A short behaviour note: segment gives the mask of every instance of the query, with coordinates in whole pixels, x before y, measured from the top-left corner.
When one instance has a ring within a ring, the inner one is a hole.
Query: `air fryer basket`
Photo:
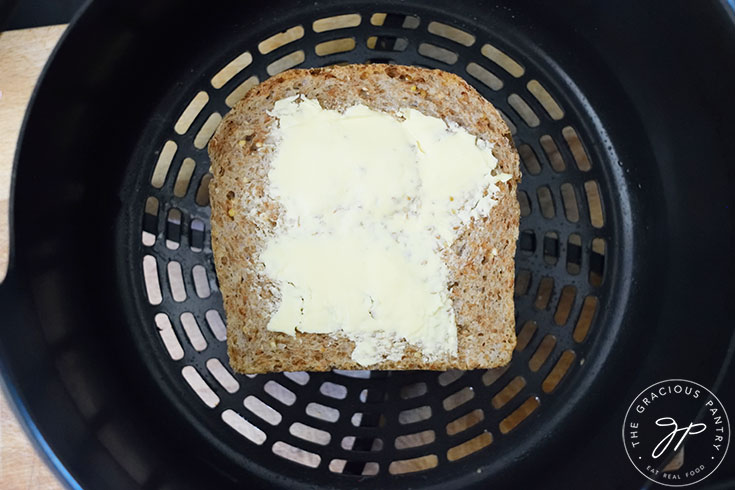
[[[16,163],[11,269],[0,293],[5,318],[1,336],[2,371],[23,420],[67,481],[90,488],[459,488],[512,483],[549,487],[601,480],[601,487],[641,482],[617,438],[626,406],[642,387],[667,377],[687,377],[718,390],[731,352],[727,292],[714,278],[731,268],[732,221],[724,131],[733,73],[703,74],[696,56],[735,54],[732,18],[715,2],[688,18],[683,11],[645,11],[646,7],[520,2],[328,2],[243,2],[218,6],[165,1],[93,2],[71,27],[46,70],[29,111]],[[253,85],[288,68],[364,62],[400,63],[450,70],[468,80],[504,114],[521,156],[523,177],[518,195],[522,212],[516,267],[517,350],[509,367],[487,371],[290,373],[250,376],[233,375],[227,363],[223,309],[214,271],[209,233],[207,142],[224,113]],[[655,31],[667,21],[701,31],[696,45]]]

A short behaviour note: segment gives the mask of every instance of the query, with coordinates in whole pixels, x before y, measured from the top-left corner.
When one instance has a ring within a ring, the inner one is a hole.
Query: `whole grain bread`
[[[453,304],[458,332],[458,356],[427,363],[417,348],[407,344],[402,360],[386,360],[370,368],[390,370],[428,369],[433,370],[491,368],[508,364],[516,343],[513,296],[514,284],[514,257],[519,224],[519,208],[515,190],[520,179],[519,160],[508,128],[494,107],[460,77],[443,71],[395,65],[372,64],[289,70],[267,80],[250,90],[223,120],[209,143],[213,177],[210,186],[212,240],[216,269],[227,318],[227,336],[230,364],[235,371],[245,373],[292,371],[323,371],[331,369],[365,369],[350,358],[354,345],[348,338],[329,334],[298,333],[294,336],[267,330],[267,324],[279,301],[278,288],[264,273],[258,259],[267,239],[273,235],[282,207],[267,195],[269,164],[276,148],[270,133],[277,120],[268,114],[277,100],[299,94],[319,101],[323,108],[341,111],[353,105],[363,104],[375,110],[391,113],[406,107],[414,108],[425,114],[456,123],[470,133],[494,144],[493,152],[501,171],[513,175],[507,183],[499,183],[498,204],[493,207],[489,217],[474,221],[464,229],[444,256],[450,272],[448,287]]]

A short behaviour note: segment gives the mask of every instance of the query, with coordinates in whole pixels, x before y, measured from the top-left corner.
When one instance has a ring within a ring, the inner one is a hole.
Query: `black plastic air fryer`
[[[691,1],[302,1],[178,2],[170,0],[91,1],[68,29],[46,67],[30,104],[16,155],[12,195],[10,269],[0,288],[0,368],[7,393],[35,445],[70,489],[267,489],[654,488],[628,460],[621,435],[625,413],[638,392],[663,379],[685,378],[706,386],[735,414],[733,311],[733,169],[735,165],[735,18],[733,4],[713,0]],[[522,214],[516,265],[517,348],[509,367],[488,371],[287,373],[250,376],[234,375],[227,364],[224,313],[213,265],[209,228],[207,141],[222,116],[252,85],[288,68],[367,62],[395,63],[444,69],[462,76],[503,113],[521,156],[523,179],[518,193]],[[731,451],[718,470],[698,486],[711,489],[735,488],[735,451]]]

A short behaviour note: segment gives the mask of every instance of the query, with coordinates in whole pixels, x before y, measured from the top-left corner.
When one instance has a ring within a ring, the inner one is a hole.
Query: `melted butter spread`
[[[268,176],[268,195],[282,205],[284,212],[260,256],[266,275],[274,281],[280,292],[280,301],[266,328],[292,335],[298,332],[343,335],[356,342],[351,359],[366,367],[386,359],[400,360],[407,342],[419,348],[425,360],[430,361],[457,355],[457,328],[448,289],[449,271],[441,253],[454,242],[460,229],[474,219],[488,215],[495,202],[496,182],[509,180],[512,176],[495,172],[497,161],[491,152],[492,145],[455,126],[407,107],[394,114],[375,111],[361,104],[341,112],[323,109],[317,101],[296,96],[278,100],[270,114],[279,120],[271,135],[276,145]]]

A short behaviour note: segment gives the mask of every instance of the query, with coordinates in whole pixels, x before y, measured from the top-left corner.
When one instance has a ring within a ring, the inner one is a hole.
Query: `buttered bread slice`
[[[213,178],[210,185],[212,244],[227,320],[228,349],[232,368],[241,373],[342,369],[465,369],[497,367],[509,363],[515,343],[513,297],[515,248],[519,218],[516,188],[521,174],[509,130],[495,109],[461,78],[438,70],[375,64],[286,71],[251,89],[224,119],[209,144]]]

